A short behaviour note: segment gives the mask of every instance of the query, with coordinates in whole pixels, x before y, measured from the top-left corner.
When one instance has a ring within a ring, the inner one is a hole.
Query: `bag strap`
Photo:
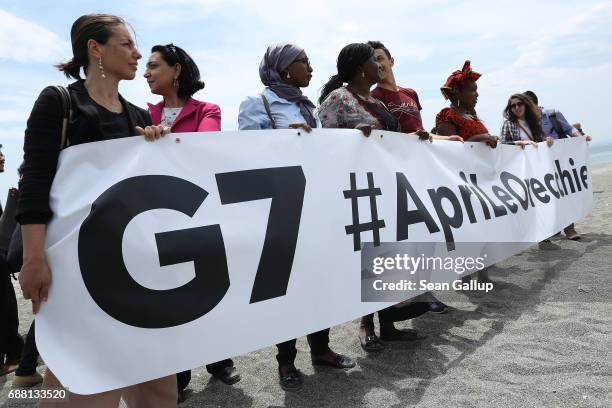
[[[272,129],[277,129],[275,121],[272,116],[272,115],[269,103],[265,95],[261,94],[262,100],[267,114],[271,122]]]
[[[530,129],[529,130],[524,127],[520,122],[517,122],[518,128],[519,126],[521,130],[522,129],[531,141],[534,141],[534,139]],[[519,138],[520,136],[520,130],[519,132]]]
[[[62,124],[61,138],[60,147],[60,151],[69,146],[69,141],[67,135],[67,127],[72,115],[72,109],[71,100],[69,92],[67,88],[63,86],[53,86],[53,88],[59,95],[62,107],[62,111],[64,114]]]
[[[546,112],[550,119],[554,129],[557,134],[559,139],[564,138],[568,137],[567,136],[563,130],[561,125],[558,120],[557,117],[556,111],[553,109],[547,109]]]
[[[4,211],[0,217],[0,250],[7,251],[13,230],[17,224],[15,218],[17,208],[18,194],[17,190],[10,189],[8,192],[6,201]]]

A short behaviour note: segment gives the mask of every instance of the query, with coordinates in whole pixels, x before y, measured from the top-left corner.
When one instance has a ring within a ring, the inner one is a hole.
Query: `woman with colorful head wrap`
[[[472,70],[468,59],[464,64],[462,69],[454,72],[449,76],[445,84],[441,87],[441,91],[444,98],[451,101],[451,106],[443,109],[436,115],[436,133],[444,136],[459,135],[466,141],[475,142],[483,142],[492,147],[496,147],[497,143],[497,137],[491,136],[486,127],[476,114],[475,107],[478,96],[476,81],[480,78],[480,74]]]

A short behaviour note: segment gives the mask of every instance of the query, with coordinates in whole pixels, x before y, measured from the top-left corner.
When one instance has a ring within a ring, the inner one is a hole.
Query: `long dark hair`
[[[89,56],[87,42],[92,39],[101,44],[106,44],[112,33],[112,28],[118,25],[126,25],[125,21],[119,17],[108,14],[89,14],[79,17],[73,24],[71,30],[71,38],[73,58],[66,62],[54,65],[69,78],[81,79],[80,70],[82,67],[86,76],[89,63]]]
[[[351,81],[354,76],[358,71],[360,66],[364,64],[374,53],[374,49],[369,45],[365,43],[353,43],[344,47],[340,52],[337,59],[337,74],[331,76],[327,83],[323,86],[319,100],[319,104],[333,91],[341,87],[343,83]]]
[[[533,136],[534,140],[541,140],[543,136],[543,131],[541,125],[541,115],[538,108],[529,97],[523,94],[518,93],[512,95],[508,100],[507,105],[504,110],[503,113],[504,118],[512,122],[518,123],[518,117],[512,112],[511,105],[512,99],[518,99],[525,105],[525,119]]]
[[[199,69],[191,57],[181,48],[172,44],[164,45],[156,45],[151,49],[151,53],[155,52],[159,52],[166,63],[171,66],[177,64],[181,64],[181,71],[177,79],[179,84],[177,92],[179,98],[184,99],[191,96],[205,87],[205,83],[201,81]]]

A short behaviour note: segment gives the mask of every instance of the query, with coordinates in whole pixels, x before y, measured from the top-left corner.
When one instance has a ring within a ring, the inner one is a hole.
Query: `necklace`
[[[459,108],[453,105],[452,108],[454,110],[461,115],[465,119],[474,121],[476,120],[475,116],[459,109]]]

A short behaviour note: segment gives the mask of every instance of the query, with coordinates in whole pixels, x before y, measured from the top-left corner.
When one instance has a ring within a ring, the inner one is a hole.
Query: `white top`
[[[519,126],[519,133],[521,140],[525,140],[529,141],[532,140],[532,134],[528,124],[525,120],[521,119],[518,120]]]
[[[159,123],[163,126],[171,127],[174,122],[182,109],[182,107],[173,108],[165,107],[164,106],[162,113],[161,119],[161,123]]]

